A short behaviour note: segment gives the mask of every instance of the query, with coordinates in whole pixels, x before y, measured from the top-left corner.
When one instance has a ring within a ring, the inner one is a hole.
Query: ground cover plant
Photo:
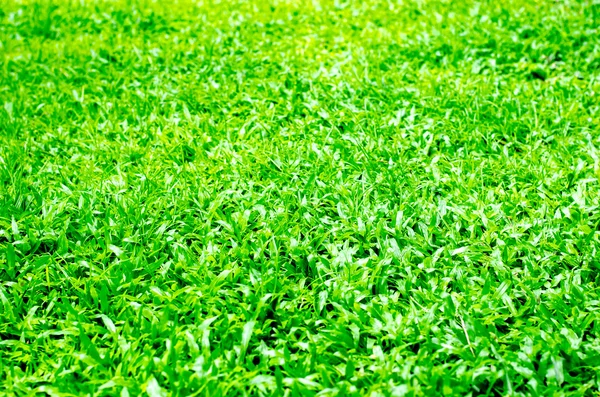
[[[599,1],[441,0],[360,1],[34,1],[0,0],[0,395],[100,396],[351,395],[382,396],[488,395],[596,396],[600,386],[599,202],[600,152],[600,5]]]

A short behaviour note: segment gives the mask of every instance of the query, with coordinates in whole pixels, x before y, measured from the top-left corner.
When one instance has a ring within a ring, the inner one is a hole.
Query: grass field
[[[561,0],[235,1],[0,1],[0,396],[437,396],[598,396],[600,387],[600,1]]]

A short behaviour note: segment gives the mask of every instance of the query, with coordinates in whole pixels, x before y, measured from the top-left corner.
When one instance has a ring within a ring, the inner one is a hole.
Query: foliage
[[[488,395],[593,396],[600,387],[599,237],[600,7],[599,1],[441,0],[360,1],[157,1],[0,1],[0,391],[8,395],[94,396],[357,395],[380,396]]]

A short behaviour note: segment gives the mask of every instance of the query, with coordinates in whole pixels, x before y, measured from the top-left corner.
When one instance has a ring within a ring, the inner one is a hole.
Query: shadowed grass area
[[[0,1],[0,394],[23,396],[238,396],[433,396],[437,395],[596,396],[600,386],[600,298],[599,287],[600,3],[596,1],[251,1]]]

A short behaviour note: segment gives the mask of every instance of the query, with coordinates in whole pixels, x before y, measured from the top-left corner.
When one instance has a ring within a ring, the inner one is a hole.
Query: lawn
[[[339,0],[165,1],[135,0],[0,0],[0,396],[152,396],[598,396],[600,385],[600,6],[599,0],[399,0],[377,1]]]

